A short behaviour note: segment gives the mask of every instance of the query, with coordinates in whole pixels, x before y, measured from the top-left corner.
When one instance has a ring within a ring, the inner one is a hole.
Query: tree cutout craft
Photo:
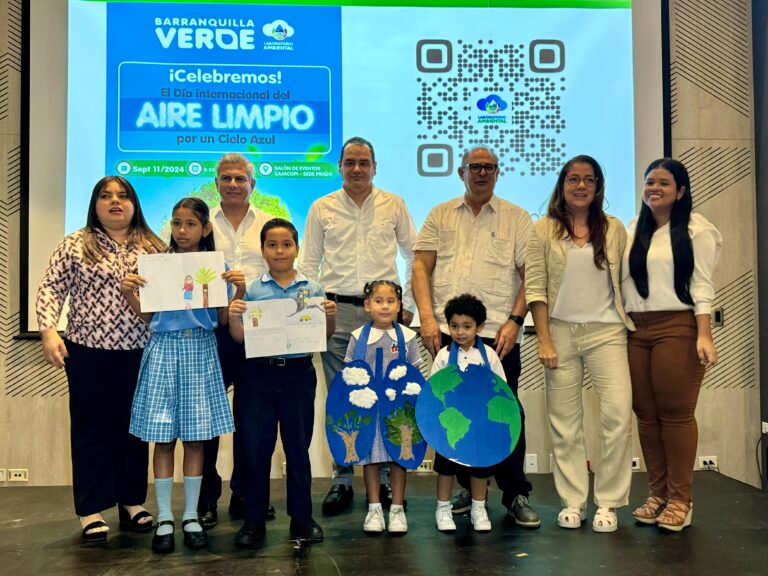
[[[400,465],[408,469],[415,469],[422,463],[428,444],[419,430],[416,419],[416,400],[422,389],[427,384],[421,372],[413,366],[398,359],[391,361],[381,382],[377,382],[377,387],[380,391],[381,401],[379,408],[381,434],[383,442],[391,458]]]
[[[415,460],[413,449],[413,444],[421,442],[423,439],[416,425],[415,418],[415,406],[409,402],[405,402],[404,406],[396,408],[390,416],[384,419],[388,431],[387,435],[393,445],[400,445],[399,460]]]
[[[360,460],[355,447],[355,442],[360,431],[361,426],[366,426],[370,424],[372,420],[372,416],[362,416],[358,414],[356,410],[349,410],[340,418],[334,422],[334,418],[328,414],[326,417],[326,426],[339,435],[344,443],[345,450],[344,463],[346,464],[353,463]]]
[[[218,273],[208,268],[202,267],[196,272],[195,281],[202,286],[203,304],[203,308],[208,308],[209,306],[208,284],[212,282],[218,278]]]
[[[368,456],[372,448],[376,427],[376,414],[379,397],[373,388],[374,376],[368,364],[363,360],[355,360],[345,365],[336,375],[329,389],[326,405],[326,436],[334,461],[340,465],[351,465]]]

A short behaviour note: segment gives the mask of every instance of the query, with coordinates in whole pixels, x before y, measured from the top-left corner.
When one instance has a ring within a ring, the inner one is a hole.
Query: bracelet
[[[523,326],[524,322],[524,317],[518,315],[512,314],[510,314],[508,318],[508,319],[513,321],[514,322],[519,326]]]

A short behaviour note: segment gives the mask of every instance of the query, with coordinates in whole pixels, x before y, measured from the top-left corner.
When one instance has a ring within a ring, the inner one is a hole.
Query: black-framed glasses
[[[478,163],[471,163],[463,166],[468,169],[473,174],[480,174],[485,169],[486,174],[495,173],[498,168],[498,164],[484,163],[486,164]]]

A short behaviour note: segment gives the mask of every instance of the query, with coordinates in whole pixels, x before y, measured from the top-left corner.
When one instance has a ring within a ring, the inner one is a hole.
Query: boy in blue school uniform
[[[287,512],[290,517],[290,538],[319,542],[323,540],[323,531],[312,518],[311,489],[311,473],[309,449],[313,431],[316,376],[311,354],[287,354],[280,357],[261,357],[247,359],[242,368],[238,389],[239,431],[242,443],[243,467],[244,524],[236,535],[235,544],[239,547],[252,547],[261,541],[265,536],[269,493],[271,460],[277,437],[278,423],[287,462]],[[325,295],[319,284],[307,278],[293,267],[298,249],[297,229],[288,221],[276,218],[265,223],[261,231],[261,249],[268,271],[249,285],[243,300],[234,300],[229,307],[230,334],[236,342],[244,341],[243,314],[246,309],[245,301],[252,301],[285,298],[294,300]],[[328,337],[335,331],[336,303],[324,299]]]

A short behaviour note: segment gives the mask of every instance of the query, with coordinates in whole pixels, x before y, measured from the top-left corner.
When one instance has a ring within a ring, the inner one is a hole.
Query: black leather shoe
[[[205,530],[209,530],[213,528],[217,525],[218,517],[216,504],[205,507],[198,507],[198,518],[201,525]]]
[[[238,531],[235,538],[235,546],[242,548],[251,548],[263,541],[266,534],[266,530],[265,526],[245,523]]]
[[[174,522],[169,520],[166,520],[159,522],[155,528],[155,533],[152,539],[152,550],[157,553],[169,553],[173,551],[175,547],[175,541],[173,532],[163,535],[158,535],[157,530],[160,526],[169,525],[174,529]]]
[[[352,487],[338,484],[331,485],[331,487],[322,504],[322,511],[324,515],[334,515],[339,514],[347,509],[353,500],[354,493]]]
[[[229,504],[228,511],[232,519],[242,519],[244,516],[244,498],[241,497],[234,494],[232,494]]]
[[[208,545],[208,536],[204,529],[199,531],[188,531],[184,530],[184,527],[192,523],[199,524],[198,520],[189,519],[182,522],[182,529],[184,540],[184,544],[189,548],[195,550],[203,548]]]
[[[314,519],[311,518],[307,521],[297,521],[293,519],[291,520],[290,529],[290,536],[292,540],[304,540],[313,543],[321,543],[324,539],[324,535],[321,527],[316,522]]]
[[[267,520],[274,520],[276,516],[276,510],[274,506],[269,504],[267,512]]]

